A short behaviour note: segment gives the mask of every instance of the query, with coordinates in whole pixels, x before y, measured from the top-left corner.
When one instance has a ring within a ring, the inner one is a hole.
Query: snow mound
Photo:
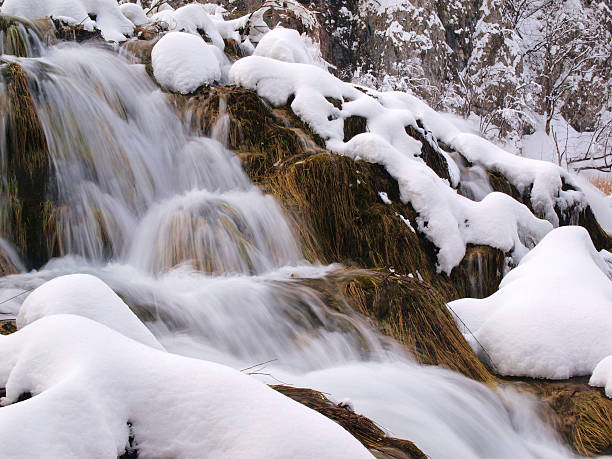
[[[137,4],[133,3],[124,3],[119,6],[121,13],[128,19],[136,26],[140,26],[149,22],[149,20],[146,15],[142,7]]]
[[[5,14],[32,19],[51,17],[58,19],[72,25],[81,25],[87,30],[99,29],[105,40],[118,42],[125,41],[127,36],[131,36],[135,25],[122,14],[116,0],[5,0],[0,11]],[[91,17],[95,17],[94,21]]]
[[[221,80],[222,74],[217,48],[208,44],[199,36],[181,32],[170,32],[162,37],[154,46],[152,52],[152,64],[155,78],[159,84],[171,91],[187,94],[206,84]]]
[[[511,254],[517,263],[543,236],[553,228],[552,224],[533,215],[527,207],[505,194],[493,192],[479,203],[458,195],[454,187],[458,182],[458,167],[446,153],[440,150],[447,162],[452,183],[440,178],[421,158],[421,143],[407,134],[405,127],[409,126],[421,132],[425,138],[430,134],[419,126],[416,115],[424,104],[415,98],[406,99],[404,93],[379,93],[369,90],[367,94],[352,85],[341,81],[321,68],[309,64],[284,62],[260,56],[249,56],[232,64],[228,77],[232,83],[256,90],[259,95],[277,106],[287,103],[290,96],[294,96],[291,106],[292,110],[326,141],[327,149],[337,153],[383,165],[399,184],[402,202],[411,204],[419,214],[417,221],[418,229],[438,247],[438,270],[448,273],[463,260],[467,244],[486,244]],[[367,132],[358,134],[347,142],[343,142],[344,118],[359,116],[367,120]],[[342,108],[338,109],[326,98],[333,98],[342,101]],[[498,152],[491,143],[490,155],[494,155]],[[530,170],[531,164],[525,164],[525,169]],[[421,105],[414,106],[414,101]]]
[[[505,375],[558,379],[591,374],[596,366],[603,358],[612,354],[612,335],[609,328],[612,323],[612,285],[608,263],[609,253],[596,251],[586,230],[582,227],[568,226],[553,230],[511,271],[504,277],[497,292],[485,299],[462,299],[451,302],[450,307],[475,336],[498,372]]]
[[[114,291],[98,278],[87,274],[73,274],[58,277],[45,283],[30,293],[21,306],[17,319],[17,327],[20,329],[46,316],[57,314],[72,314],[86,317],[105,325],[132,339],[157,349],[165,350],[158,341]]]
[[[318,48],[307,36],[300,35],[296,30],[281,27],[277,27],[265,34],[258,44],[253,54],[257,56],[261,56],[292,63],[316,64],[321,61]]]
[[[165,10],[155,14],[151,17],[151,21],[163,24],[166,29],[172,31],[180,31],[199,36],[200,31],[204,32],[207,37],[211,40],[212,44],[222,51],[224,48],[223,38],[220,33],[216,24],[208,13],[206,6],[198,3],[193,3],[174,10]],[[221,18],[218,22],[224,22]]]
[[[612,399],[612,355],[610,355],[605,358],[599,362],[593,371],[592,375],[589,381],[589,385],[597,387],[604,387],[606,396]]]
[[[39,319],[12,335],[0,337],[0,352],[7,357],[0,361],[0,386],[7,388],[0,412],[0,440],[5,457],[118,457],[129,447],[130,435],[141,457],[253,457],[281,458],[292,457],[317,458],[321,457],[358,458],[372,457],[358,441],[336,423],[284,396],[251,377],[225,366],[163,352],[141,344],[87,318],[71,315],[53,315]],[[16,403],[20,395],[29,392],[32,398]]]

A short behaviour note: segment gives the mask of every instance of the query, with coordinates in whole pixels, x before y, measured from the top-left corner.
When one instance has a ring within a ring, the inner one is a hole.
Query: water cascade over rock
[[[16,54],[0,61],[0,103],[4,108],[0,122],[2,162],[2,216],[12,215],[13,221],[2,221],[4,232],[29,266],[41,269],[0,278],[0,290],[6,298],[35,287],[59,275],[78,272],[96,275],[112,287],[143,321],[169,352],[219,362],[239,369],[275,359],[256,376],[271,384],[279,381],[326,392],[334,399],[350,398],[355,410],[368,416],[395,436],[410,440],[431,457],[562,457],[572,455],[537,414],[537,402],[506,387],[493,388],[450,370],[418,364],[409,351],[426,355],[430,351],[424,341],[406,339],[401,346],[401,333],[383,335],[370,320],[355,307],[371,290],[381,306],[379,282],[348,285],[362,272],[352,272],[338,265],[323,265],[307,262],[289,220],[273,196],[265,194],[247,178],[238,158],[221,143],[233,135],[231,122],[222,109],[210,133],[217,139],[196,136],[191,125],[175,115],[167,96],[151,82],[142,65],[132,65],[109,49],[88,45],[62,44],[41,50],[41,57],[29,57],[4,44],[2,50]],[[27,148],[42,152],[32,167],[18,163],[24,135]],[[4,303],[2,313],[16,314],[23,297]],[[27,110],[28,122],[17,130],[11,119]],[[417,278],[397,283],[399,290],[420,284]],[[31,240],[44,241],[34,257],[29,245]],[[19,270],[23,271],[12,250],[3,249]],[[481,365],[464,342],[460,351]],[[478,271],[483,269],[480,254],[473,259]],[[450,314],[445,310],[437,316],[446,321]]]

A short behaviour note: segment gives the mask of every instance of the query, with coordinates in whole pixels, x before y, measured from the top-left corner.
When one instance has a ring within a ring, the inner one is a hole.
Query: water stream
[[[400,346],[377,333],[369,322],[354,313],[334,311],[303,279],[324,279],[342,267],[311,265],[302,260],[300,249],[277,202],[250,183],[237,158],[217,140],[192,136],[140,65],[132,65],[107,48],[80,45],[59,45],[43,51],[42,56],[16,59],[36,83],[33,94],[53,159],[62,232],[61,255],[39,270],[0,278],[0,299],[7,298],[61,274],[84,271],[99,276],[126,299],[170,352],[221,362],[239,369],[275,358],[258,377],[269,383],[280,381],[327,392],[335,400],[350,398],[356,410],[370,417],[394,436],[410,439],[431,457],[568,457],[570,453],[538,417],[534,401],[507,388],[496,391],[450,371],[415,364]],[[1,312],[9,316],[17,312],[23,296],[3,304]],[[213,131],[221,141],[227,133],[227,120],[222,117]]]

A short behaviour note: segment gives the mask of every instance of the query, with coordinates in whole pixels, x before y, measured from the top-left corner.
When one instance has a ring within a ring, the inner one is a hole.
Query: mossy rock
[[[430,168],[441,178],[445,179],[450,183],[451,179],[447,160],[446,159],[437,143],[431,134],[428,135],[422,127],[416,127],[409,125],[405,127],[405,129],[407,134],[421,143],[421,157],[427,165]]]
[[[506,378],[515,385],[534,394],[544,401],[550,409],[544,415],[551,425],[561,434],[563,438],[578,454],[587,456],[612,454],[612,400],[606,397],[602,389],[589,386],[587,376],[563,381],[551,381],[527,379]]]
[[[0,32],[2,32],[2,41],[1,46],[3,49],[4,54],[13,55],[17,57],[31,57],[32,52],[38,56],[36,41],[40,36],[40,32],[34,23],[21,18],[0,14]]]
[[[483,245],[473,245],[469,244],[466,249],[466,254],[460,264],[451,272],[450,279],[456,287],[458,291],[459,297],[484,298],[489,296],[496,292],[503,277],[504,273],[505,254],[501,250]]]
[[[465,296],[472,290],[470,279],[472,260],[468,255],[463,267],[450,277],[436,272],[437,248],[421,234],[415,231],[417,214],[412,206],[401,203],[397,183],[382,166],[331,154],[324,149],[324,141],[313,133],[309,127],[295,116],[289,107],[271,108],[254,91],[231,87],[204,89],[194,96],[188,97],[177,95],[172,96],[180,113],[190,121],[193,130],[208,136],[219,116],[220,107],[225,107],[230,124],[227,146],[237,152],[249,177],[267,191],[275,195],[295,220],[295,230],[301,238],[308,259],[329,263],[337,262],[368,268],[392,267],[400,273],[420,276],[427,282],[441,291],[444,298],[450,300]],[[484,280],[486,294],[491,294],[499,280],[497,276],[503,269],[503,256],[496,255],[487,258],[488,273],[496,273]],[[425,134],[420,132],[425,151],[439,159],[440,174],[448,176],[448,166],[443,156],[429,142]],[[349,123],[350,136],[365,130],[365,120],[356,118]],[[379,192],[385,192],[393,202],[390,206],[382,202]],[[491,266],[497,260],[500,266]]]
[[[3,335],[8,335],[13,333],[17,331],[16,325],[16,321],[13,319],[7,319],[3,320],[0,320],[0,334]]]
[[[2,230],[23,254],[29,268],[38,268],[52,255],[54,242],[56,238],[54,221],[55,207],[49,198],[52,180],[51,173],[51,163],[46,138],[31,94],[27,75],[17,62],[1,66],[0,72],[7,86],[7,97],[6,101],[8,113],[5,129],[6,141],[6,181],[3,185],[1,192],[6,211],[2,221]]]
[[[427,457],[413,442],[405,440],[389,437],[371,420],[353,411],[348,407],[335,404],[320,392],[311,389],[291,387],[280,385],[272,385],[271,387],[286,396],[331,419],[340,425],[366,447],[378,459],[414,459]]]
[[[92,31],[86,29],[83,25],[79,24],[75,25],[66,23],[57,19],[53,19],[53,23],[55,30],[55,35],[56,39],[64,41],[74,41],[79,43],[92,40],[99,41],[104,41],[100,31],[97,28]]]
[[[478,381],[492,383],[495,379],[492,374],[477,357],[461,333],[447,307],[445,301],[438,291],[426,283],[416,278],[394,274],[371,273],[357,275],[343,287],[349,302],[361,313],[371,318],[378,326],[382,332],[405,345],[419,363],[430,365],[439,365],[458,372]]]

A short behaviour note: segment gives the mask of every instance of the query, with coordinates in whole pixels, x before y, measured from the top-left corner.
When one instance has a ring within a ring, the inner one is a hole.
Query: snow
[[[217,52],[217,48],[208,44],[199,36],[181,32],[170,32],[162,37],[155,45],[152,51],[152,64],[155,78],[159,84],[169,90],[186,94],[191,93],[201,86],[221,80],[222,74],[219,60],[221,56]]]
[[[0,12],[5,14],[33,19],[52,17],[73,25],[81,25],[87,30],[99,29],[105,40],[120,42],[126,40],[126,36],[133,34],[134,24],[122,14],[116,0],[5,0]],[[96,16],[95,22],[89,15]]]
[[[260,56],[250,56],[237,61],[230,70],[229,77],[232,83],[256,90],[258,94],[276,106],[286,104],[290,96],[294,96],[291,109],[327,142],[327,148],[337,153],[383,165],[398,182],[402,202],[411,204],[418,213],[418,230],[423,233],[440,249],[438,255],[438,270],[449,274],[463,259],[467,244],[486,244],[511,254],[516,264],[554,225],[534,216],[527,207],[505,194],[492,192],[478,203],[461,196],[449,184],[428,167],[420,157],[421,143],[405,133],[405,125],[419,130],[417,119],[424,120],[426,127],[435,123],[432,133],[440,135],[457,132],[450,124],[419,100],[404,93],[380,93],[363,88],[366,94],[353,85],[342,82],[324,70],[312,65],[284,62]],[[549,171],[550,164],[528,163],[514,164],[514,156],[499,149],[485,140],[475,136],[465,141],[467,150],[477,146],[479,151],[471,153],[470,160],[501,166],[525,180],[534,179],[534,193],[541,191],[543,201],[550,204],[557,185],[561,183],[559,175],[540,173],[540,168]],[[343,141],[344,117],[359,116],[367,119],[367,132],[358,134],[347,142]],[[457,165],[446,155],[453,176],[460,174]],[[344,102],[339,110],[325,98],[330,97]],[[553,224],[558,222],[553,216],[546,212]],[[553,189],[544,189],[550,181]]]
[[[609,355],[600,361],[595,368],[591,377],[589,381],[589,385],[597,387],[604,387],[606,396],[612,399],[612,355]]]
[[[585,228],[574,226],[568,226],[553,230],[511,271],[503,279],[497,292],[485,299],[462,299],[451,302],[449,306],[461,319],[477,339],[499,373],[506,375],[556,379],[564,379],[574,376],[591,374],[598,363],[612,352],[612,335],[609,330],[612,319],[612,284],[611,253],[604,251],[597,253]]]
[[[215,23],[207,11],[205,6],[197,3],[193,3],[174,10],[166,10],[156,13],[151,17],[151,21],[161,23],[166,28],[171,31],[180,31],[199,36],[199,31],[203,31],[211,41],[213,45],[223,52],[224,46],[223,39]]]
[[[386,192],[378,192],[380,199],[381,197],[382,202],[388,205],[392,204],[392,202],[389,198]]]
[[[73,274],[58,277],[43,284],[27,296],[20,309],[17,319],[17,327],[20,329],[46,316],[57,314],[72,314],[89,318],[107,326],[132,339],[162,351],[163,347],[116,293],[102,281],[96,277],[86,274]]]
[[[142,7],[134,3],[124,3],[119,6],[121,13],[127,18],[136,26],[140,26],[149,22],[149,20],[146,15]]]
[[[284,28],[279,26],[265,34],[258,44],[253,54],[256,56],[261,56],[292,63],[316,64],[322,62],[319,49],[306,35],[300,35],[296,30]]]
[[[284,396],[251,377],[225,366],[168,353],[143,345],[101,324],[80,316],[59,314],[38,319],[12,335],[0,337],[0,352],[9,357],[0,361],[0,385],[7,388],[0,412],[0,439],[5,457],[117,457],[125,451],[131,434],[140,457],[199,458],[205,452],[208,457],[317,457],[360,458],[371,457],[367,450],[338,424]],[[17,403],[19,395],[28,392],[34,396],[30,399]]]

